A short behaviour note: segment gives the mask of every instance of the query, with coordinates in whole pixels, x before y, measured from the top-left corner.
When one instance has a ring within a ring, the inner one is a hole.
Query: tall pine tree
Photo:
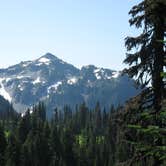
[[[139,84],[140,82],[144,88],[147,84],[148,85],[150,81],[152,83],[153,99],[153,104],[156,111],[159,111],[161,107],[161,102],[164,95],[164,84],[163,77],[162,72],[163,74],[164,60],[165,53],[164,46],[164,42],[160,42],[164,40],[166,29],[166,0],[145,0],[140,3],[132,8],[129,13],[131,15],[131,19],[129,21],[131,26],[135,25],[136,28],[141,28],[142,32],[139,36],[135,37],[127,37],[125,44],[129,53],[127,53],[127,58],[123,61],[131,66],[124,71],[132,77],[136,77]]]

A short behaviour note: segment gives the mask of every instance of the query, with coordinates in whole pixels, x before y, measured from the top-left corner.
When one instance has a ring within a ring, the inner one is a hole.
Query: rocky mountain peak
[[[4,96],[8,100],[13,103],[14,108],[19,112],[22,112],[33,105],[38,103],[40,101],[44,101],[47,105],[47,107],[50,112],[56,107],[62,107],[67,104],[73,107],[77,104],[79,104],[85,101],[89,107],[93,107],[97,101],[100,101],[102,105],[108,107],[112,104],[116,105],[125,103],[125,101],[139,92],[139,90],[136,90],[133,86],[133,80],[122,79],[125,77],[119,74],[119,72],[112,70],[103,68],[99,68],[93,65],[84,66],[80,70],[71,64],[67,63],[50,53],[46,53],[46,54],[37,59],[33,61],[26,61],[10,67],[5,69],[0,69],[0,95]]]
[[[38,59],[45,58],[49,60],[58,60],[59,58],[52,54],[48,52],[49,53],[47,53]]]

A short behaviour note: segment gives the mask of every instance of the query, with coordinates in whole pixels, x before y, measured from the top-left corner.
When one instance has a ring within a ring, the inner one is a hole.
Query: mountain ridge
[[[0,69],[0,95],[5,95],[1,92],[5,92],[8,97],[10,96],[15,109],[19,112],[28,108],[32,106],[41,100],[45,102],[49,109],[51,110],[55,107],[63,107],[66,103],[73,106],[80,103],[84,101],[90,106],[94,106],[94,102],[101,101],[103,105],[107,107],[113,104],[117,105],[119,104],[123,104],[126,100],[140,92],[133,87],[134,81],[130,79],[126,76],[121,76],[121,73],[119,71],[102,68],[99,68],[93,65],[81,66],[83,68],[79,69],[71,64],[67,63],[50,53],[46,53],[46,54],[35,60],[31,61],[25,61],[15,65],[9,67],[4,69]],[[128,91],[124,90],[128,87]]]

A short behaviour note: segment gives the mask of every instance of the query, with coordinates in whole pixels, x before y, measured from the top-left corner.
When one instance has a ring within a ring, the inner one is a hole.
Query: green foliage
[[[163,162],[166,160],[166,140],[165,135],[166,131],[165,127],[166,117],[166,112],[164,107],[157,116],[158,120],[162,122],[162,127],[155,124],[156,116],[153,110],[149,109],[144,111],[140,110],[136,110],[129,108],[127,110],[119,109],[113,111],[113,109],[109,112],[101,110],[98,103],[95,109],[90,111],[89,111],[84,102],[84,104],[77,108],[77,111],[72,110],[68,107],[65,107],[62,111],[56,110],[56,117],[49,121],[48,121],[40,114],[43,110],[37,106],[34,107],[34,112],[31,114],[27,112],[24,117],[19,117],[15,124],[12,119],[9,120],[5,119],[1,121],[4,127],[0,128],[0,149],[1,165],[25,166],[29,166],[33,165],[40,166],[88,166],[102,165],[106,166],[119,165],[130,165],[129,163],[137,165],[145,164],[146,160],[146,165],[150,166],[155,163],[156,158]],[[157,142],[162,140],[162,144],[160,146]]]
[[[81,135],[76,136],[76,141],[79,145],[81,148],[88,146],[87,145],[87,140],[88,140],[87,136],[81,134]]]
[[[0,124],[0,165],[2,165],[3,166],[5,162],[5,151],[7,143],[5,137],[4,131],[2,127],[1,126]]]
[[[149,165],[155,165],[157,159],[159,165],[163,165],[166,161],[166,155],[165,157],[166,151],[166,136],[165,138],[166,132],[166,127],[165,129],[166,123],[166,110],[164,105],[163,103],[163,107],[161,110],[157,115],[153,109],[147,110],[141,110],[143,111],[139,113],[141,115],[136,117],[134,121],[130,119],[130,120],[126,126],[126,142],[130,144],[134,149],[134,153],[135,159],[130,163],[134,164],[139,163],[137,159],[142,158],[142,161],[151,161]],[[136,114],[131,112],[130,112],[130,116],[132,117]],[[132,137],[128,137],[129,133],[133,133]],[[158,123],[155,122],[157,121]]]
[[[163,76],[165,79],[166,76],[166,72],[161,72],[160,76],[161,75],[162,78]]]
[[[135,108],[134,112],[129,109],[127,115],[127,119],[125,132],[124,138],[126,142],[130,144],[133,151],[133,156],[126,165],[135,165],[139,164],[142,165],[159,166],[166,165],[165,157],[166,151],[165,152],[166,139],[165,134],[166,136],[166,119],[165,117],[166,109],[164,104],[161,103],[165,100],[166,89],[165,82],[166,74],[163,68],[166,66],[165,51],[165,45],[166,41],[164,41],[165,37],[166,29],[165,27],[166,23],[166,0],[144,0],[136,5],[132,7],[129,13],[131,15],[131,19],[129,21],[130,25],[140,29],[142,30],[141,34],[135,37],[127,37],[125,44],[128,52],[126,59],[123,61],[130,66],[123,71],[130,76],[136,79],[137,83],[147,90],[142,91],[141,98],[137,104],[139,109]],[[146,87],[150,82],[152,87],[148,88]],[[146,110],[150,105],[152,109]]]
[[[5,134],[6,139],[8,139],[11,133],[10,131],[6,131],[4,132]]]
[[[100,136],[96,137],[96,143],[99,145],[104,143],[105,139],[105,137],[103,136]]]
[[[83,102],[76,110],[71,110],[69,106],[65,106],[63,110],[60,111],[56,109],[56,116],[50,121],[45,120],[45,110],[44,106],[34,106],[32,115],[29,109],[23,117],[19,116],[15,124],[11,118],[10,120],[6,119],[2,120],[2,124],[4,124],[4,128],[2,128],[2,131],[4,143],[0,142],[0,147],[4,147],[2,152],[0,156],[3,163],[0,165],[17,166],[40,166],[52,166],[56,165],[63,166],[88,166],[99,165],[109,166],[109,163],[115,163],[116,159],[115,158],[116,149],[115,147],[118,146],[117,140],[115,139],[110,142],[110,137],[117,137],[114,134],[116,129],[114,125],[110,127],[110,119],[107,115],[113,116],[112,112],[101,111],[100,107],[98,102],[95,109],[90,111],[89,110]],[[110,135],[110,130],[112,132]]]

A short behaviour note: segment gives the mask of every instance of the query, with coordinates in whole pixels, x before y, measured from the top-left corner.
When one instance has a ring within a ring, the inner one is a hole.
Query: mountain
[[[57,106],[58,107],[62,107],[66,104],[72,105],[72,107],[85,101],[89,107],[94,107],[97,101],[100,101],[101,105],[105,106],[107,108],[112,104],[116,105],[122,104],[131,97],[137,94],[141,90],[137,90],[134,86],[134,81],[130,79],[125,75],[122,76],[119,71],[95,67],[94,65],[83,66],[80,70],[72,65],[67,63],[55,56],[49,53],[48,53],[43,56],[33,61],[28,61],[22,62],[16,65],[9,67],[5,69],[0,69],[0,95],[4,96],[4,98],[13,103],[14,108],[19,112],[24,112],[27,107],[30,107],[39,102],[39,100],[45,101],[46,104],[50,111]]]

